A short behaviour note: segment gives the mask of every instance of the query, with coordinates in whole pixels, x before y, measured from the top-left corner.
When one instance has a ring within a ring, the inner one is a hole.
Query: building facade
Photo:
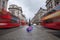
[[[9,9],[10,13],[18,17],[19,17],[19,16],[22,12],[22,8],[17,6],[18,5],[13,4],[9,6]]]
[[[22,21],[27,22],[26,19],[25,15],[21,14],[20,18],[21,20]]]
[[[3,7],[6,11],[7,9],[8,0],[0,0],[0,12]]]
[[[42,8],[40,8],[37,13],[36,13],[34,17],[31,21],[34,25],[34,23],[39,24],[40,22],[40,20],[45,13],[46,11],[47,13],[47,10]]]
[[[26,18],[25,15],[21,14],[24,12],[22,12],[22,8],[17,6],[18,5],[13,4],[9,6],[9,9],[10,13],[20,18],[20,23],[23,24],[23,22],[26,22]]]
[[[46,2],[46,6],[48,11],[55,7],[56,6],[60,4],[60,0],[47,0]]]

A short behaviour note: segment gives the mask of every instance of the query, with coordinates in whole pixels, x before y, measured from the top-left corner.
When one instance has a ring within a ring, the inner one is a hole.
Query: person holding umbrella
[[[27,28],[27,32],[31,32],[33,28],[31,25],[30,18],[29,20],[29,27]]]

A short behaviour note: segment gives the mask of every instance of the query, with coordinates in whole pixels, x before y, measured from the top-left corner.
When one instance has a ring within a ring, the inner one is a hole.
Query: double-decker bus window
[[[45,20],[45,23],[52,23],[54,21],[51,19],[47,19],[49,20]]]
[[[49,15],[57,11],[54,9],[48,12],[43,16],[45,16]]]
[[[60,5],[59,5],[54,8],[56,10],[60,10]]]
[[[50,11],[46,14],[49,15],[53,13],[57,11],[53,9],[53,10]]]
[[[19,23],[18,20],[19,19],[12,19],[11,22],[14,23]]]
[[[11,20],[11,23],[17,23],[17,21]]]

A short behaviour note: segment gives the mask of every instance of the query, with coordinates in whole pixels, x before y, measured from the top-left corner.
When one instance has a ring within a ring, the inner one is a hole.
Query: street
[[[60,40],[60,37],[58,37],[54,35],[53,36],[53,32],[56,32],[56,30],[52,30],[41,27],[35,26],[33,26],[33,30],[31,32],[27,32],[26,29],[28,26],[21,26],[23,27],[19,27],[8,29],[0,29],[0,40]]]

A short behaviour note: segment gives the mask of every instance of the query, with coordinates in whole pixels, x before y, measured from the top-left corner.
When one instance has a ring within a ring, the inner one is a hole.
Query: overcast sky
[[[39,9],[41,7],[45,9],[45,6],[46,2],[45,4],[46,0],[9,0],[8,5],[9,8],[9,5],[14,4],[15,4],[22,7],[23,13],[26,17],[27,19],[31,18],[31,20]]]

